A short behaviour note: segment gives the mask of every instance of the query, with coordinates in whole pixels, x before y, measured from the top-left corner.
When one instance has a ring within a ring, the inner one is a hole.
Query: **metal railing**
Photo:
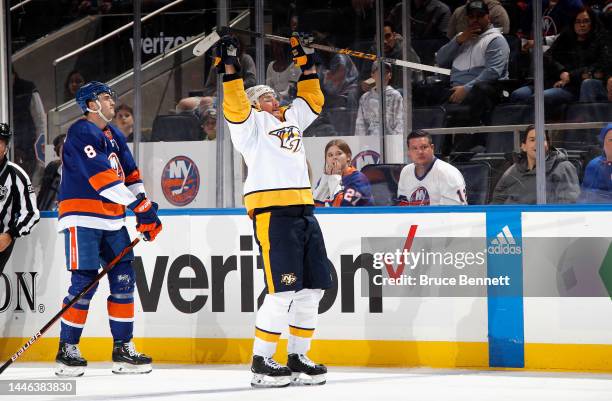
[[[194,58],[192,51],[193,47],[207,34],[204,32],[190,40],[172,49],[168,52],[159,55],[143,64],[141,68],[143,84],[149,81],[162,73],[175,67],[174,56],[180,53],[180,58],[184,63]],[[79,117],[81,112],[73,99],[63,104],[59,105],[48,112],[48,137],[53,138],[60,134],[60,127]],[[130,69],[107,82],[115,91],[120,96],[130,91],[133,86],[132,78],[134,73],[133,69]],[[250,14],[249,10],[244,10],[231,21],[229,25],[234,26],[247,22]],[[214,26],[211,31],[217,28]]]
[[[15,5],[10,8],[10,12],[12,12],[17,9],[24,6],[28,3],[32,1],[33,0],[25,0]]]
[[[63,56],[58,58],[53,61],[53,65],[56,66],[61,62],[69,58],[79,54],[86,50],[103,42],[121,32],[128,29],[134,25],[134,22],[132,21],[101,37],[92,42],[77,49]],[[164,6],[142,18],[140,22],[144,22],[170,8],[183,2],[185,0],[176,0]]]
[[[496,133],[512,131],[514,136],[514,149],[516,150],[520,147],[519,140],[520,132],[525,130],[530,124],[520,124],[516,125],[502,125],[482,126],[464,127],[436,128],[426,129],[430,134],[435,135],[464,134],[491,133]],[[545,130],[550,130],[565,131],[577,129],[592,129],[601,128],[605,126],[608,122],[586,122],[584,123],[550,123],[544,125]]]

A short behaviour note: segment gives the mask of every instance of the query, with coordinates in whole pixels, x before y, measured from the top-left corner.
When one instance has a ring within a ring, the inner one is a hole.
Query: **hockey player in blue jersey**
[[[357,206],[373,206],[374,204],[370,184],[366,176],[351,165],[352,152],[349,146],[344,140],[338,139],[329,142],[325,148],[325,168],[324,173],[317,183],[313,191],[313,195],[316,206],[334,207]]]
[[[59,192],[58,231],[64,233],[67,269],[71,272],[71,284],[63,304],[68,302],[91,282],[100,268],[111,260],[131,243],[125,224],[125,210],[126,206],[136,214],[137,229],[147,241],[153,241],[163,227],[157,215],[157,205],[147,199],[140,175],[124,136],[117,128],[109,124],[115,113],[114,93],[108,85],[94,81],[81,86],[76,95],[76,101],[85,115],[69,128],[62,152],[62,179]],[[112,360],[114,373],[147,373],[151,371],[151,358],[136,351],[132,341],[134,314],[134,293],[135,275],[131,264],[134,258],[131,250],[108,273],[110,292],[107,302],[110,327],[113,338]],[[96,290],[97,286],[91,290],[62,316],[59,348],[56,359],[56,374],[60,376],[81,376],[87,363],[81,355],[78,345],[87,316],[90,301]]]

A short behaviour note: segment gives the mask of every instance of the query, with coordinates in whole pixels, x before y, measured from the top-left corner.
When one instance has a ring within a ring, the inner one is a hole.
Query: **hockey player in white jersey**
[[[409,134],[407,138],[408,154],[412,162],[402,169],[398,185],[398,205],[405,206],[450,205],[467,205],[466,188],[464,179],[460,171],[453,166],[439,159],[434,156],[434,146],[431,135],[427,131],[419,130]]]
[[[291,384],[324,384],[327,370],[324,365],[314,363],[306,356],[316,327],[319,303],[324,289],[331,287],[331,263],[327,258],[323,237],[317,221],[313,214],[314,205],[301,133],[315,120],[322,109],[324,101],[313,60],[313,49],[304,46],[304,36],[292,35],[291,44],[295,64],[301,67],[302,73],[297,85],[297,97],[289,107],[280,107],[274,90],[264,85],[254,86],[245,93],[243,81],[237,73],[240,67],[237,57],[238,41],[227,34],[221,38],[217,51],[218,67],[224,71],[223,86],[224,93],[223,110],[234,146],[243,156],[248,168],[248,175],[244,187],[244,204],[254,223],[255,237],[259,246],[264,266],[264,277],[267,293],[257,314],[252,366],[253,377],[251,384],[255,387],[282,387]],[[287,366],[283,366],[272,359],[282,332],[288,328],[289,333]]]

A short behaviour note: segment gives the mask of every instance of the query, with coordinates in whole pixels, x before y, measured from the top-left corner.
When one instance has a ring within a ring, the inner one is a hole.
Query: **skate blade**
[[[326,383],[326,374],[314,375],[308,375],[303,373],[293,372],[291,379],[291,384],[299,386],[302,385],[322,385]]]
[[[60,363],[56,363],[55,375],[61,377],[79,377],[84,375],[85,367],[81,366],[70,366]]]
[[[116,374],[146,374],[151,372],[152,368],[151,364],[136,365],[123,362],[114,362],[112,372]]]
[[[254,374],[253,378],[251,382],[251,386],[257,388],[274,388],[285,387],[289,386],[291,380],[291,376],[279,376],[275,377],[271,376],[267,376],[262,374]]]

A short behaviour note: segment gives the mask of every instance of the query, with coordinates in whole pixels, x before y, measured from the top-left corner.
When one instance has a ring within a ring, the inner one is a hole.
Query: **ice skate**
[[[84,370],[87,365],[87,361],[82,357],[77,344],[60,343],[58,352],[56,358],[56,368],[55,373],[57,376],[68,377],[78,377],[84,375]]]
[[[118,374],[141,374],[150,373],[152,370],[152,358],[136,351],[133,342],[120,342],[118,341],[114,343],[112,356],[113,364],[112,372]]]
[[[316,364],[305,355],[303,354],[289,354],[287,365],[291,372],[291,384],[298,385],[322,385],[326,383],[326,378],[327,368],[321,364]]]
[[[290,384],[291,376],[291,371],[288,367],[281,365],[269,357],[265,357],[254,354],[251,369],[254,375],[251,384],[254,387],[260,388],[281,387],[285,387]]]

